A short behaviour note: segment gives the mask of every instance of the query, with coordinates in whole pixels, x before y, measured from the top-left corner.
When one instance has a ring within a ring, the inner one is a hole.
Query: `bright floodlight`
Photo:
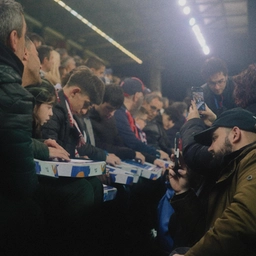
[[[185,6],[186,2],[186,0],[179,0],[178,2],[180,6]]]
[[[209,47],[205,45],[203,48],[203,51],[205,55],[207,55],[211,52],[210,51]]]
[[[187,6],[183,8],[183,10],[184,14],[188,15],[189,14],[191,10],[190,7]]]
[[[189,21],[190,26],[191,26],[195,25],[196,21],[195,18],[191,18]]]

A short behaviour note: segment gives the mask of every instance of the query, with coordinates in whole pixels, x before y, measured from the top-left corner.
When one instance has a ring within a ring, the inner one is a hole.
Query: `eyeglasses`
[[[91,107],[92,105],[93,104],[89,101],[84,101],[83,109],[87,109]]]
[[[152,105],[150,105],[151,111],[154,112],[160,113],[160,110],[162,109],[157,109],[157,107]]]
[[[212,87],[216,85],[223,85],[226,81],[226,79],[224,78],[216,82],[212,81],[210,81],[209,80],[208,85]]]

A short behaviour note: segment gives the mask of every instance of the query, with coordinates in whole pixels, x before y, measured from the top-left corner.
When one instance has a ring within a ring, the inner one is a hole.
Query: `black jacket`
[[[9,197],[13,197],[16,199],[29,197],[33,195],[38,183],[37,176],[35,172],[35,168],[32,144],[32,122],[33,100],[32,95],[21,86],[21,78],[23,71],[23,65],[16,55],[9,49],[0,43],[0,116],[1,120],[0,125],[0,136],[1,144],[0,151],[1,165],[0,194]]]
[[[71,158],[75,158],[75,150],[79,140],[79,134],[76,128],[71,126],[69,122],[68,113],[65,102],[66,97],[65,96],[63,90],[58,92],[59,98],[59,102],[53,108],[53,115],[47,123],[43,125],[42,130],[42,135],[44,139],[50,138],[56,140],[58,144],[62,146],[65,150],[69,152]],[[90,159],[100,161],[106,161],[106,153],[101,149],[97,148],[87,143],[83,146],[77,149],[80,156],[88,156]],[[77,122],[81,132],[84,130],[84,125],[81,121],[81,119],[74,115],[74,118]]]
[[[163,126],[162,120],[162,116],[160,115],[153,120],[149,122],[148,123],[143,130],[145,132],[147,141],[147,144],[156,148],[162,150],[170,155],[171,155],[172,151],[171,144],[168,137],[166,132]]]
[[[135,150],[132,149],[125,146],[122,140],[118,134],[118,131],[116,126],[116,122],[114,116],[109,119],[105,120],[100,117],[98,112],[93,108],[92,108],[90,112],[90,119],[92,124],[96,146],[116,155],[122,160],[129,159],[134,159],[136,154]],[[156,157],[146,153],[142,153],[145,157],[147,162],[153,163],[156,158]]]

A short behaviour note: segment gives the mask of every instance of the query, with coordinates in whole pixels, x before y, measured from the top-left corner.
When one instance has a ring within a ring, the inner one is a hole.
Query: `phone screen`
[[[196,104],[198,110],[203,110],[203,111],[205,110],[204,95],[203,91],[201,87],[192,87],[192,97]]]
[[[178,131],[175,136],[174,143],[174,164],[175,164],[173,169],[177,176],[178,174],[179,176],[178,170],[180,167],[179,158],[181,150],[182,150],[181,141],[180,133]]]

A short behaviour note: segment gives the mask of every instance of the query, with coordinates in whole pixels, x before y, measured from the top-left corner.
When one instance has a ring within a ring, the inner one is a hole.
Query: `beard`
[[[223,146],[220,150],[215,152],[213,151],[211,151],[212,155],[213,155],[214,159],[220,163],[223,161],[224,156],[228,155],[228,154],[232,153],[232,146],[228,138],[228,136],[226,136],[225,139]]]

